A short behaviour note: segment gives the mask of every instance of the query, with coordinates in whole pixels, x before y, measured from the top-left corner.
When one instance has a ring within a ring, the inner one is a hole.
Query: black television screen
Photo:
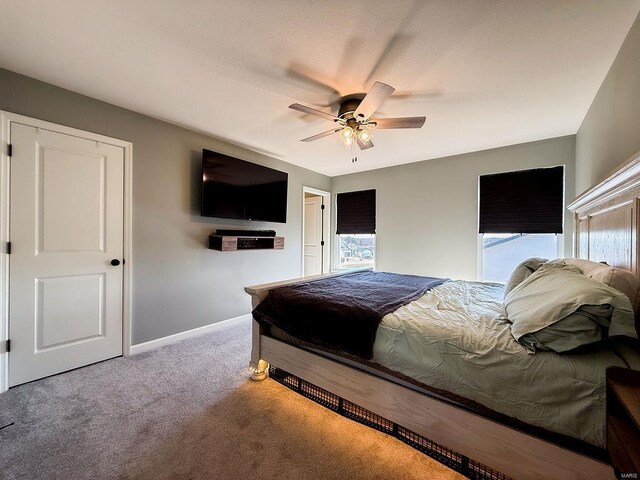
[[[286,223],[288,177],[287,173],[262,166],[208,150],[204,149],[202,161],[202,197],[201,216]]]

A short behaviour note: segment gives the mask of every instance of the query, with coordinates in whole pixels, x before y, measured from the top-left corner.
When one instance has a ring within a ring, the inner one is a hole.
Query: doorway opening
[[[319,275],[330,272],[330,217],[331,193],[305,186],[302,192],[303,211],[302,220],[302,276]]]

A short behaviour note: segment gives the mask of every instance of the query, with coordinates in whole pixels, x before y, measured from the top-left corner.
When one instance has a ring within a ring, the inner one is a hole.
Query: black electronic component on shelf
[[[249,230],[227,229],[217,229],[215,235],[224,236],[252,237],[276,237],[276,230]]]

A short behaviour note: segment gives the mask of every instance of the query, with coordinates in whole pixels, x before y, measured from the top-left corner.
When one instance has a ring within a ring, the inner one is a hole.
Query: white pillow
[[[587,277],[605,284],[625,294],[630,300],[636,315],[640,313],[640,279],[630,271],[610,266],[606,264],[583,259],[567,258],[562,260],[566,264],[575,266]]]

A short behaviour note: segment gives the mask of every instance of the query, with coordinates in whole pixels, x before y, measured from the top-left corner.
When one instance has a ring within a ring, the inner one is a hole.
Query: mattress
[[[634,348],[622,343],[603,343],[578,353],[559,354],[543,351],[531,354],[511,337],[508,321],[504,319],[503,288],[500,284],[460,281],[452,281],[434,288],[418,299],[385,316],[378,327],[372,361],[362,361],[352,356],[340,356],[350,364],[359,363],[368,368],[376,368],[386,375],[394,375],[402,382],[426,387],[430,393],[489,416],[493,413],[522,424],[571,438],[599,448],[605,448],[605,369],[609,366],[639,368],[640,353]],[[300,345],[296,340],[280,331],[272,331],[272,335],[287,342]],[[335,360],[337,352],[330,352]]]

